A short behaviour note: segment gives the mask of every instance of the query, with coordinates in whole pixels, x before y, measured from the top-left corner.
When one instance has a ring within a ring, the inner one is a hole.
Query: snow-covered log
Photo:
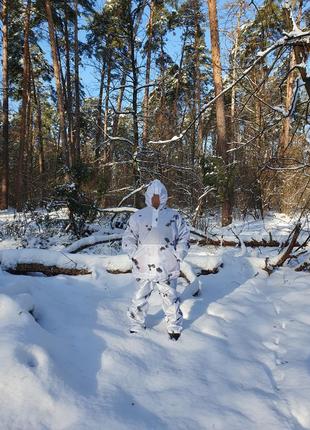
[[[122,234],[104,234],[96,233],[81,239],[73,243],[65,249],[65,252],[72,253],[76,253],[88,247],[93,246],[98,244],[112,242],[121,240],[122,236]]]
[[[249,240],[239,240],[225,239],[217,237],[212,238],[194,228],[190,229],[192,237],[191,242],[203,246],[207,245],[229,247],[240,247],[242,243],[245,247],[283,247],[287,245],[285,242],[280,242],[271,238],[271,233],[269,236],[269,240],[264,239],[258,240],[253,238]],[[87,237],[78,240],[67,247],[64,251],[70,253],[77,253],[86,248],[99,244],[113,242],[122,240],[122,233],[112,234],[107,234],[95,233]],[[298,242],[293,246],[299,246]],[[198,241],[194,237],[199,237]]]
[[[77,275],[81,275],[90,274],[103,269],[110,273],[126,273],[131,271],[131,262],[125,254],[113,256],[102,256],[82,254],[74,254],[66,252],[40,249],[19,249],[15,250],[4,250],[0,252],[1,269],[16,274],[25,274],[31,272],[41,272],[49,276],[53,276],[58,274]]]
[[[0,252],[1,269],[14,274],[24,274],[36,272],[40,272],[48,276],[52,276],[60,274],[73,275],[80,275],[93,274],[99,271],[104,270],[111,274],[130,273],[132,268],[132,263],[128,256],[124,254],[109,256],[104,256],[81,254],[74,254],[51,250],[35,249],[18,249],[16,250],[4,250]],[[218,257],[210,256],[203,256],[189,255],[186,260],[181,263],[181,274],[190,284],[196,281],[197,276],[213,273],[217,273],[222,264],[222,260]]]
[[[25,274],[39,272],[44,274],[47,276],[53,276],[61,274],[70,275],[85,275],[93,273],[88,269],[80,269],[74,268],[58,267],[53,265],[51,266],[47,266],[41,263],[37,263],[33,262],[34,263],[18,263],[13,267],[7,267],[5,270],[13,274]]]

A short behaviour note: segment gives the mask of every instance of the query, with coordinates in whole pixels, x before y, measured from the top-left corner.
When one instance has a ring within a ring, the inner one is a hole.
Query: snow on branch
[[[294,114],[296,107],[296,105],[300,89],[303,85],[300,78],[297,78],[295,82],[294,92],[293,93],[291,105],[288,111],[287,111],[281,107],[277,106],[274,106],[273,109],[274,110],[280,113],[284,118],[290,117]]]
[[[131,212],[136,212],[137,210],[136,208],[132,207],[126,207],[122,206],[120,207],[102,208],[97,208],[98,212],[100,212],[104,213],[105,212],[110,213],[114,213]]]
[[[123,198],[118,205],[119,206],[121,206],[124,202],[125,201],[135,194],[141,191],[146,188],[149,184],[144,184],[142,185],[134,190],[133,190],[128,194],[124,197]],[[135,209],[136,212],[136,209],[134,208],[131,209]]]
[[[111,234],[107,235],[95,233],[90,236],[80,239],[76,241],[69,246],[65,248],[65,251],[69,253],[76,253],[88,247],[104,243],[110,243],[116,241],[120,241],[122,238],[122,234]]]
[[[217,100],[228,92],[249,74],[255,66],[261,62],[265,57],[275,50],[282,47],[289,45],[293,46],[301,42],[310,44],[310,30],[304,31],[297,29],[285,34],[282,38],[279,39],[265,50],[258,52],[256,58],[248,68],[234,81],[229,85],[220,93],[202,107],[202,108],[196,116],[182,132],[177,136],[173,136],[171,139],[155,141],[150,141],[146,144],[164,144],[176,142],[182,139],[188,132],[196,123],[199,118],[205,113],[208,108],[214,104]]]

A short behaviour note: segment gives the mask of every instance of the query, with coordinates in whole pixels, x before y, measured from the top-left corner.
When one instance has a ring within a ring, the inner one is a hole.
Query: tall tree
[[[0,209],[4,209],[8,208],[9,182],[9,103],[8,90],[9,86],[8,69],[8,4],[7,0],[3,0],[2,3],[2,76],[3,98],[2,107],[3,111],[2,128],[2,165],[1,186],[0,205]]]
[[[72,87],[71,64],[71,48],[69,31],[70,21],[70,14],[69,1],[66,1],[64,7],[64,28],[65,50],[65,54],[66,76],[66,82],[64,82],[64,87],[66,95],[66,104],[68,131],[67,133],[68,143],[71,149],[71,152],[74,153],[74,142],[73,127],[74,129],[73,120],[73,102]]]
[[[30,90],[31,86],[30,73],[30,57],[29,40],[30,24],[31,0],[27,0],[25,12],[24,27],[23,64],[22,91],[22,99],[21,114],[20,112],[21,119],[19,140],[18,161],[17,170],[19,173],[16,178],[16,208],[20,211],[27,196],[28,181],[27,172],[27,167],[28,154],[26,153],[28,148],[30,104]]]
[[[60,126],[60,134],[61,144],[64,156],[65,165],[69,168],[73,167],[72,166],[72,152],[68,149],[67,134],[64,105],[64,99],[62,86],[61,71],[57,51],[57,47],[55,34],[55,30],[53,18],[52,8],[50,0],[45,0],[45,6],[47,17],[49,31],[49,35],[52,55],[53,62],[54,74],[56,85],[58,110]]]
[[[75,75],[74,73],[75,91],[75,116],[74,139],[76,157],[77,161],[80,161],[81,154],[80,141],[80,88],[79,69],[79,65],[80,59],[79,54],[78,21],[78,13],[79,15],[78,8],[79,4],[78,0],[74,0],[74,67]]]
[[[149,98],[150,90],[149,86],[150,82],[151,64],[152,47],[153,39],[153,21],[154,15],[155,1],[151,0],[149,7],[149,16],[147,28],[147,32],[146,55],[146,60],[145,83],[145,88],[143,104],[144,115],[143,134],[143,142],[145,145],[148,139],[149,131]]]
[[[288,114],[293,101],[294,89],[294,84],[297,77],[294,69],[296,65],[295,51],[298,56],[296,49],[291,51],[290,58],[288,64],[288,75],[286,80],[285,103],[285,109]],[[287,117],[283,119],[282,130],[280,136],[280,150],[279,152],[281,156],[285,156],[285,152],[289,144],[290,140],[290,136],[291,116],[287,114]],[[299,0],[298,9],[298,13],[296,21],[296,24],[299,25],[301,21],[302,16],[303,0]],[[290,15],[290,11],[287,7],[285,10],[285,18],[288,28],[293,26],[292,20]]]
[[[225,114],[225,105],[223,96],[219,96],[223,90],[222,71],[220,52],[219,35],[216,0],[208,0],[209,17],[210,25],[211,46],[214,84],[215,94],[217,98],[215,107],[216,111],[217,148],[216,148],[218,156],[222,157],[226,176],[228,176],[227,166],[228,164],[228,155],[227,151],[228,149]],[[223,188],[222,219],[222,225],[224,226],[230,224],[232,220],[231,190],[226,183]]]

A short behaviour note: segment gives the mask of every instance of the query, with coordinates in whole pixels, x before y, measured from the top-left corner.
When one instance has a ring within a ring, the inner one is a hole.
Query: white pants
[[[182,329],[183,315],[180,306],[180,301],[176,290],[177,282],[177,278],[167,281],[158,281],[160,282],[145,280],[141,280],[137,281],[137,288],[128,311],[128,316],[131,323],[131,329],[137,331],[145,328],[145,319],[149,305],[149,297],[156,286],[162,299],[162,307],[165,314],[165,317],[168,333],[181,333]]]

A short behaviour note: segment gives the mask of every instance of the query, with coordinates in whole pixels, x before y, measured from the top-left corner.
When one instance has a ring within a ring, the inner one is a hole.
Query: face
[[[160,203],[160,196],[158,194],[154,194],[152,197],[151,203],[152,201],[152,206],[157,209],[159,207]]]

